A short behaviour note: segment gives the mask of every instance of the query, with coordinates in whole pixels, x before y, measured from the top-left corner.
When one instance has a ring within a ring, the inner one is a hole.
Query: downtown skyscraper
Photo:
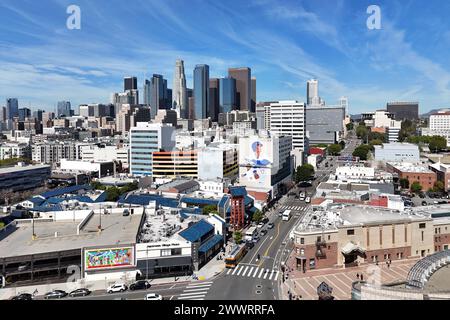
[[[208,115],[209,97],[209,65],[197,65],[194,70],[194,112],[193,119],[197,120],[206,119]]]
[[[173,81],[172,103],[172,107],[177,111],[178,118],[188,118],[188,102],[185,71],[184,65],[184,61],[179,58],[176,62]]]
[[[241,68],[230,68],[228,72],[229,72],[229,77],[236,79],[236,99],[237,109],[243,111],[253,111],[251,102],[252,98],[252,86],[251,73],[251,69],[247,67]]]

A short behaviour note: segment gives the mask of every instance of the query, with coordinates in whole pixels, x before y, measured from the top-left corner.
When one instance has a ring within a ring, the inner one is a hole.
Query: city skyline
[[[438,108],[445,108],[450,97],[450,71],[445,66],[447,50],[450,42],[445,10],[450,4],[434,1],[379,1],[382,15],[382,30],[369,30],[366,25],[368,1],[340,1],[333,3],[318,1],[313,5],[305,1],[283,3],[270,0],[254,0],[247,3],[231,2],[227,6],[217,3],[198,1],[189,4],[139,1],[124,5],[119,2],[104,4],[80,1],[82,25],[81,30],[67,30],[66,25],[68,0],[48,0],[45,11],[39,10],[40,5],[27,1],[5,1],[0,6],[0,15],[4,22],[0,30],[2,36],[0,60],[0,100],[16,96],[22,106],[30,106],[34,109],[54,110],[58,101],[67,100],[75,106],[86,103],[108,103],[111,93],[119,91],[124,76],[131,75],[138,77],[138,88],[152,74],[162,74],[169,83],[173,83],[173,65],[178,58],[185,61],[187,88],[193,88],[192,74],[196,64],[210,65],[212,78],[226,77],[228,68],[248,66],[258,79],[258,101],[293,99],[306,102],[306,80],[317,77],[321,84],[321,96],[331,104],[342,96],[349,97],[351,114],[384,107],[388,101],[419,101],[422,113]],[[155,28],[143,28],[150,18],[155,21]],[[210,22],[200,19],[208,12]]]

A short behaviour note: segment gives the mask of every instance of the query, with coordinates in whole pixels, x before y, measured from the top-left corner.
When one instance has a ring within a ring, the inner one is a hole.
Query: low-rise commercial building
[[[407,143],[390,143],[378,146],[374,146],[375,150],[375,161],[394,162],[419,162],[420,158],[419,146]]]
[[[48,165],[36,165],[22,166],[18,165],[20,166],[12,167],[0,168],[0,191],[18,192],[22,191],[29,190],[40,187],[44,185],[46,180],[51,174],[51,167]]]
[[[408,179],[410,186],[415,182],[419,182],[422,187],[422,191],[427,191],[433,188],[437,180],[437,174],[428,168],[428,167],[416,164],[404,162],[388,162],[387,165],[387,169],[393,173],[397,173],[400,179]]]

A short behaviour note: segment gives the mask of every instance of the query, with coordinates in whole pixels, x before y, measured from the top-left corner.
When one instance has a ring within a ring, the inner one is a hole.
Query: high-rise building
[[[19,121],[25,121],[26,118],[30,118],[31,116],[31,110],[28,108],[20,108],[18,114]]]
[[[0,122],[5,122],[7,118],[6,117],[6,108],[5,106],[1,106],[0,109]]]
[[[18,117],[19,116],[19,112],[18,99],[16,98],[8,98],[6,101],[6,119],[12,120],[14,117]]]
[[[308,81],[307,82],[307,104],[310,105],[320,105],[321,100],[319,96],[319,90],[318,86],[319,86],[318,80],[313,79]]]
[[[195,115],[195,101],[194,97],[189,97],[188,100],[188,119],[189,119],[193,120]]]
[[[209,65],[197,65],[194,70],[194,112],[193,119],[198,120],[207,118],[208,114],[207,110],[209,105]]]
[[[174,134],[175,128],[169,125],[153,124],[142,122],[138,122],[135,127],[130,128],[130,173],[136,176],[153,176],[153,152],[166,151],[171,151],[175,146],[175,140],[172,135]]]
[[[42,110],[37,110],[33,112],[33,117],[37,119],[38,121],[42,121],[43,119],[43,115],[44,111]]]
[[[59,101],[57,104],[56,116],[59,117],[69,117],[73,115],[73,113],[71,109],[71,103],[68,101]]]
[[[111,102],[114,106],[115,108],[114,112],[117,116],[123,104],[139,105],[139,91],[135,89],[131,90],[127,90],[126,92],[120,93],[115,93],[112,95]]]
[[[149,106],[150,106],[151,102],[151,81],[147,79],[144,80],[143,93],[143,100],[144,105]]]
[[[341,97],[339,100],[339,105],[345,110],[345,114],[346,116],[349,115],[349,109],[348,98],[346,97]]]
[[[254,76],[251,80],[251,85],[252,83],[251,90],[251,112],[256,112],[256,107],[257,101],[256,103],[257,95],[257,81],[255,77]]]
[[[394,114],[395,120],[403,121],[404,120],[418,120],[419,118],[419,103],[417,102],[391,102],[387,104],[387,111],[392,114]]]
[[[162,75],[155,74],[152,76],[151,83],[150,97],[151,115],[153,120],[159,109],[167,109],[168,96],[167,91],[167,80],[164,79]]]
[[[325,107],[318,105],[320,106],[311,106],[306,109],[306,131],[308,132],[309,144],[333,144],[337,142],[344,131],[345,109],[339,105],[335,106],[329,106]]]
[[[131,127],[135,126],[139,122],[147,122],[151,120],[151,112],[149,107],[145,106],[134,105],[124,104],[119,112],[116,117],[116,131],[124,133],[129,131]]]
[[[217,78],[211,78],[209,82],[209,104],[207,116],[213,121],[217,122],[218,120],[219,111],[220,107],[219,108],[220,102],[219,104],[220,94],[220,80]]]
[[[242,68],[229,68],[229,76],[236,80],[236,99],[237,109],[243,111],[251,111],[251,99],[252,95],[251,90],[252,85],[251,82],[251,69],[247,67]]]
[[[126,91],[133,90],[137,90],[137,77],[125,77],[124,80],[124,92]]]
[[[228,113],[235,109],[236,105],[236,79],[229,77],[220,79],[220,87],[219,91],[220,95],[219,104],[219,113]]]
[[[305,115],[305,103],[294,101],[281,101],[279,102],[270,104],[270,132],[278,136],[292,136],[292,148],[301,151],[305,151],[306,122]]]
[[[179,59],[176,63],[173,82],[173,95],[172,99],[173,103],[172,102],[173,107],[176,111],[179,118],[188,118],[188,100],[186,83],[186,79],[184,65],[184,61]]]

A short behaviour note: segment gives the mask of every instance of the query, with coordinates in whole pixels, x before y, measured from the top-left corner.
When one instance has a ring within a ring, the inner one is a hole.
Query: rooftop
[[[142,211],[135,209],[135,214],[124,218],[123,214],[118,212],[106,215],[102,215],[102,231],[100,234],[97,230],[99,219],[98,213],[88,218],[86,225],[80,230],[80,234],[77,236],[77,228],[81,221],[63,221],[35,220],[35,233],[37,236],[37,240],[32,240],[32,225],[31,220],[21,221],[15,226],[10,226],[15,230],[8,235],[4,236],[0,233],[0,257],[10,257],[63,251],[80,249],[86,247],[131,244],[135,243],[142,215]],[[14,247],[14,251],[10,249]]]
[[[51,169],[50,168],[50,165],[40,164],[38,165],[32,165],[20,166],[8,167],[0,168],[0,174],[4,174],[18,172],[32,170],[47,168]]]
[[[392,210],[384,208],[360,205],[354,205],[334,204],[329,206],[325,211],[316,211],[307,219],[297,227],[297,232],[308,232],[324,230],[335,230],[342,227],[369,225],[375,224],[376,225],[408,222],[414,220],[427,220],[431,217],[413,213],[415,212],[401,212],[396,210]]]
[[[405,162],[389,162],[387,163],[396,169],[399,170],[403,172],[425,173],[432,173],[434,172],[427,167],[428,166],[421,165]]]

